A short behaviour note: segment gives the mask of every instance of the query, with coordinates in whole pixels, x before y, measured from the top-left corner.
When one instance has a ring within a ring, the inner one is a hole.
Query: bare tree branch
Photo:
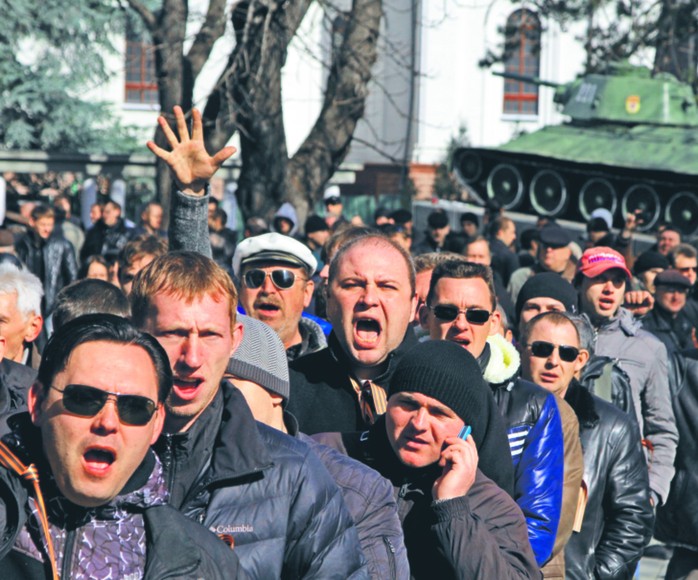
[[[198,76],[209,57],[214,44],[224,34],[226,25],[225,14],[226,0],[210,0],[205,20],[196,36],[192,45],[186,57],[191,67],[191,75],[194,80],[198,78]]]

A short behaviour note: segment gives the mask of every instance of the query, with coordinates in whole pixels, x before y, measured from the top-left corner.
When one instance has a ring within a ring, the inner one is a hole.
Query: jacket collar
[[[519,354],[514,345],[499,334],[489,336],[484,350],[478,359],[482,369],[484,378],[488,383],[496,385],[502,384],[509,381],[517,376],[521,365],[521,359]]]
[[[574,378],[569,386],[564,398],[567,403],[571,406],[577,416],[581,428],[593,428],[597,426],[600,419],[597,413],[595,401],[593,395]]]
[[[384,371],[378,376],[372,380],[379,385],[383,386],[387,385],[397,363],[406,350],[418,343],[413,327],[409,325],[402,341],[398,347],[388,354],[387,365]],[[329,352],[337,363],[344,369],[347,374],[353,375],[351,362],[342,347],[333,329],[330,335],[328,341]]]
[[[272,466],[273,462],[271,455],[258,430],[256,422],[241,392],[227,381],[223,381],[221,385],[223,400],[223,407],[221,421],[217,433],[214,445],[209,474],[209,483],[225,480],[238,478],[261,472]]]

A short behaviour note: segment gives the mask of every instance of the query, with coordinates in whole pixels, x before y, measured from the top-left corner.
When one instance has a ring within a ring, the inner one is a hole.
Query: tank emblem
[[[640,110],[641,105],[640,96],[636,95],[631,95],[626,98],[625,106],[627,113],[632,114],[637,114]]]

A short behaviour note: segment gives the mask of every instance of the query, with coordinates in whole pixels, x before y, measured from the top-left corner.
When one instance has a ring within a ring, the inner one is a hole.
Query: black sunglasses
[[[51,388],[63,394],[63,405],[67,411],[76,415],[87,417],[93,417],[101,411],[110,396],[115,397],[119,417],[122,423],[135,426],[144,426],[150,421],[157,407],[156,403],[147,397],[136,395],[126,395],[105,391],[91,386],[72,384],[60,389],[52,385]]]
[[[462,310],[457,308],[455,305],[437,305],[433,307],[430,307],[436,317],[441,320],[448,322],[454,321],[460,313],[464,313],[467,321],[472,324],[479,325],[485,324],[489,319],[491,315],[491,312],[487,310],[478,308],[471,308]]]
[[[267,276],[270,276],[273,283],[277,288],[282,290],[291,288],[294,284],[296,279],[296,275],[293,271],[286,269],[277,269],[269,272],[259,269],[252,269],[245,272],[244,277],[244,281],[246,286],[251,289],[256,289],[262,286]]]
[[[566,362],[574,362],[577,358],[579,354],[579,349],[572,346],[562,345],[558,345],[545,341],[535,341],[527,345],[530,347],[532,355],[539,358],[547,358],[552,355],[553,351],[557,348],[559,352],[560,359]]]

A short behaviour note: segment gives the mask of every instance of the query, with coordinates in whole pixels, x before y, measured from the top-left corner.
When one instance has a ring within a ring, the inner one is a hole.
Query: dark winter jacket
[[[496,335],[489,338],[485,349],[479,360],[485,379],[493,390],[494,398],[505,420],[514,467],[514,498],[526,517],[531,545],[539,565],[543,565],[552,554],[561,512],[564,472],[564,449],[561,417],[554,396],[543,388],[518,377],[520,358],[514,347],[500,336]]]
[[[656,304],[652,310],[642,319],[642,324],[643,328],[651,333],[663,342],[668,352],[684,350],[693,346],[691,335],[693,326],[689,318],[681,310],[675,318],[669,313]]]
[[[10,411],[25,408],[26,404],[27,394],[37,375],[37,371],[25,365],[3,358],[0,364],[0,416]]]
[[[367,576],[356,531],[338,488],[320,461],[305,444],[270,427],[255,422],[242,394],[224,381],[217,395],[187,432],[161,436],[155,447],[162,461],[171,495],[170,503],[186,515],[233,543],[242,568],[253,578],[362,578]]]
[[[92,228],[87,231],[85,241],[80,254],[81,261],[83,262],[92,255],[101,255],[108,259],[115,260],[119,253],[132,237],[133,233],[132,228],[128,227],[123,219],[119,218],[118,222],[113,226],[107,227],[102,220],[97,221]]]
[[[350,379],[351,374],[349,361],[334,333],[330,333],[328,347],[294,361],[290,365],[290,396],[288,409],[298,420],[300,430],[310,435],[317,433],[330,431],[351,432],[362,430],[368,427],[361,414],[358,399]],[[408,348],[416,343],[414,332],[410,326],[401,345],[389,355],[389,364],[387,370],[373,381],[387,391],[393,371],[400,358]]]
[[[574,379],[564,398],[577,414],[580,427],[580,436],[584,457],[584,481],[587,485],[588,495],[581,531],[573,534],[565,549],[566,573],[570,580],[593,578],[618,579],[631,579],[636,566],[651,536],[653,524],[653,513],[649,499],[649,484],[646,465],[641,447],[639,431],[636,422],[614,406],[592,395]]]
[[[367,561],[369,574],[372,580],[381,579],[391,580],[409,577],[409,567],[402,529],[398,516],[396,503],[391,484],[376,471],[328,446],[323,445],[304,434],[298,434],[301,440],[308,444],[323,463],[334,480],[342,491],[345,503],[356,526],[362,551]]]
[[[44,287],[43,312],[46,316],[53,307],[57,294],[61,289],[77,279],[78,271],[74,250],[70,243],[57,232],[45,241],[32,231],[21,237],[15,245],[18,256],[29,270],[41,280]]]
[[[299,358],[315,352],[327,347],[327,339],[320,325],[310,318],[302,317],[299,322],[299,330],[301,337],[301,343],[291,346],[286,350],[287,358],[289,362],[293,361]]]
[[[673,403],[679,435],[679,443],[675,460],[676,474],[672,481],[668,502],[657,510],[657,521],[654,535],[660,540],[674,546],[679,546],[698,552],[698,420],[698,351],[692,350],[689,355],[676,357],[680,375],[677,392],[673,393]]]
[[[205,578],[217,579],[242,578],[236,553],[223,542],[200,525],[187,519],[174,509],[166,505],[167,497],[161,466],[155,455],[151,451],[126,484],[122,493],[106,505],[89,509],[76,506],[63,497],[56,486],[39,446],[40,436],[31,424],[27,412],[11,416],[3,429],[11,431],[3,438],[24,464],[35,463],[39,469],[41,485],[47,508],[57,567],[62,578],[84,577],[141,578],[156,580],[164,578]],[[49,567],[44,564],[46,549],[36,517],[28,514],[34,509],[29,497],[27,485],[14,473],[0,466],[0,576],[5,580],[46,579]]]
[[[504,286],[507,286],[512,273],[520,267],[518,255],[509,248],[499,239],[495,239],[490,242],[491,260],[491,266],[492,270],[498,272],[500,275]]]
[[[666,500],[674,471],[674,459],[678,436],[671,403],[669,383],[669,373],[666,348],[657,338],[642,328],[642,323],[634,318],[630,312],[621,307],[618,314],[597,329],[596,354],[617,359],[620,366],[630,377],[634,406],[641,435],[650,442],[653,450],[649,456],[650,470],[650,487],[658,505]]]
[[[328,433],[315,436],[319,441],[332,446],[378,471],[392,483],[404,532],[412,578],[446,579],[455,578],[477,578],[502,580],[509,578],[540,578],[540,573],[528,542],[525,522],[519,509],[509,496],[478,470],[474,484],[465,496],[443,501],[433,501],[432,486],[442,469],[435,465],[419,469],[409,468],[401,463],[394,453],[387,439],[384,419],[380,418],[367,432],[350,434]]]

